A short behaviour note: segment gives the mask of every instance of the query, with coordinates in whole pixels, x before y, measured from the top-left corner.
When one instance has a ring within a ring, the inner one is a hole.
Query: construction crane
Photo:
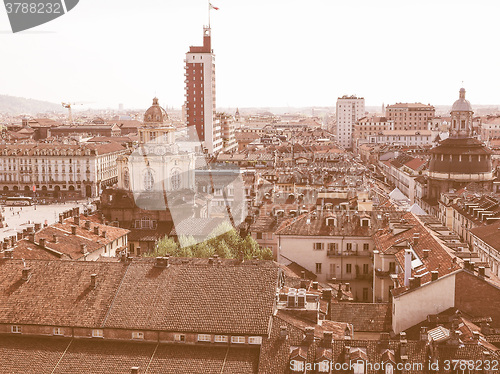
[[[72,113],[72,109],[71,109],[73,105],[83,105],[83,103],[67,103],[63,102],[61,103],[64,108],[68,109],[69,113],[68,118],[69,122],[71,125],[74,124],[73,119]]]

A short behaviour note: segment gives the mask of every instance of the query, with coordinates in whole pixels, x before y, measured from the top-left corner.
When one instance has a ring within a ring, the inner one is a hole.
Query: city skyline
[[[499,105],[500,95],[492,89],[500,83],[500,77],[491,74],[497,70],[493,60],[474,52],[487,50],[494,42],[494,15],[499,6],[493,1],[481,1],[473,6],[463,1],[420,2],[418,8],[395,1],[361,2],[357,8],[352,4],[331,4],[325,1],[314,1],[306,5],[296,1],[252,2],[213,0],[213,4],[221,9],[212,11],[212,43],[216,58],[217,104],[221,107],[276,107],[335,106],[337,97],[353,94],[365,98],[367,107],[398,102],[418,102],[444,105],[453,101],[459,88],[465,86],[472,104]],[[180,108],[184,100],[184,57],[190,46],[200,45],[203,27],[208,21],[206,0],[192,0],[176,3],[149,0],[138,3],[127,1],[108,1],[104,4],[88,0],[66,16],[32,30],[16,34],[9,33],[6,12],[0,12],[0,36],[4,50],[2,88],[0,93],[55,102],[66,101],[92,102],[87,107],[117,107],[120,102],[127,108],[146,107],[153,96],[159,97],[161,105]]]

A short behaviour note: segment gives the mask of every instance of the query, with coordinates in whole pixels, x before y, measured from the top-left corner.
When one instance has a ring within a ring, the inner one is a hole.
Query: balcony
[[[379,269],[375,269],[375,274],[377,277],[386,278],[390,277],[391,272],[389,271],[383,271]]]
[[[352,256],[361,257],[370,257],[370,259],[373,255],[372,252],[368,251],[336,251],[328,250],[327,252],[327,256],[330,257],[348,257]]]

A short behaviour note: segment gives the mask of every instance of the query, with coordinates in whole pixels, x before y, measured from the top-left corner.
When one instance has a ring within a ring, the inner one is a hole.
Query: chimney
[[[5,251],[6,250],[9,248],[9,243],[5,241],[2,243],[2,247]]]
[[[305,340],[311,342],[314,340],[314,331],[315,331],[314,327],[306,327],[305,330]]]
[[[315,281],[312,283],[312,287],[314,290],[318,290],[318,287],[319,285],[317,281]]]
[[[64,219],[62,214],[60,214],[59,217],[59,223],[62,224]]]
[[[80,252],[84,254],[87,253],[87,248],[86,244],[80,244]]]
[[[420,330],[420,340],[423,341],[427,342],[428,340],[428,328],[426,326],[422,326]]]
[[[480,332],[478,331],[473,331],[473,338],[476,342],[477,341],[480,339]]]
[[[22,280],[24,281],[28,281],[31,275],[30,276],[30,272],[31,268],[27,267],[24,267],[22,270]]]
[[[490,335],[491,333],[491,328],[489,324],[489,323],[483,321],[480,325],[481,329],[481,332],[485,335]]]
[[[91,222],[90,220],[86,220],[85,223],[85,229],[89,230],[90,232],[91,226]]]
[[[22,232],[18,232],[17,235],[17,240],[19,240],[23,239],[23,233]]]
[[[380,334],[380,347],[383,349],[385,349],[389,347],[390,334],[386,332]]]
[[[95,235],[99,235],[99,226],[94,226],[94,233]]]
[[[30,227],[27,227],[27,233],[34,233],[34,229],[31,225]]]
[[[35,235],[36,234],[32,233],[28,235],[28,240],[32,243],[36,242],[35,241]]]
[[[46,246],[46,239],[44,238],[40,238],[39,241],[39,245],[43,248],[47,247]]]
[[[417,245],[419,241],[420,233],[417,232],[413,234],[413,245]]]
[[[95,289],[97,285],[97,274],[91,274],[91,285],[90,285],[92,289]]]
[[[58,243],[57,235],[55,234],[53,234],[53,241],[54,243]]]
[[[332,298],[332,289],[330,288],[326,288],[322,290],[322,296],[323,300],[329,301],[330,302]]]
[[[287,327],[288,326],[282,325],[284,326],[280,326],[280,339],[282,340],[286,340],[288,338]]]
[[[136,367],[132,367],[131,370],[131,374],[138,374],[139,372],[139,367],[135,366]]]
[[[423,252],[423,258],[428,258],[429,255],[431,251],[430,249],[424,249]]]
[[[412,252],[408,249],[405,250],[404,261],[404,265],[405,263],[404,270],[404,283],[405,287],[410,285],[410,281],[409,280],[411,277],[411,264]]]
[[[11,235],[13,236],[10,236],[12,246],[14,246],[15,245],[17,241],[17,236],[15,235]]]
[[[478,275],[483,278],[485,277],[485,267],[483,266],[479,266],[478,269]]]
[[[103,230],[102,232],[102,236],[103,238],[107,238],[107,234],[106,230]]]
[[[74,219],[74,224],[78,226],[80,225],[80,218],[79,216],[75,216]]]
[[[71,226],[71,231],[72,235],[76,235],[76,226],[72,225]]]
[[[39,231],[41,229],[41,225],[40,223],[36,223],[35,222],[34,227],[35,232]]]
[[[435,281],[438,280],[438,274],[439,274],[437,270],[433,270],[435,271],[431,271],[431,281]]]
[[[7,259],[12,259],[13,257],[13,250],[11,249],[5,249],[4,252],[4,258]]]
[[[208,259],[208,263],[209,265],[213,265],[214,264],[214,260],[213,257],[209,257]]]
[[[464,260],[464,269],[466,270],[470,270],[470,259],[466,258]]]
[[[323,341],[325,346],[330,346],[332,345],[333,337],[333,332],[329,331],[324,331],[323,336]]]

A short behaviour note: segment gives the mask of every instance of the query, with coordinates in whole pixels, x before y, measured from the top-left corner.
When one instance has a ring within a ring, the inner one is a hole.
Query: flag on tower
[[[210,8],[210,9],[219,10],[219,8],[214,6],[210,3],[209,2]]]

